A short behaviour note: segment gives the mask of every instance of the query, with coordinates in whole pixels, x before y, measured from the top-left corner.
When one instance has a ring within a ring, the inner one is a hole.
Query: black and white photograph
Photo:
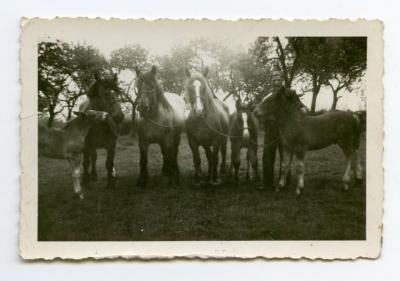
[[[380,159],[382,138],[379,129],[381,117],[381,63],[378,24],[370,22],[372,27],[368,32],[368,22],[348,23],[337,21],[341,33],[318,32],[314,35],[286,22],[282,24],[287,33],[269,28],[269,22],[234,21],[116,21],[58,19],[50,21],[28,20],[24,29],[29,46],[22,46],[22,57],[35,63],[29,70],[22,68],[23,92],[35,117],[25,136],[33,133],[29,148],[37,158],[30,161],[37,186],[32,192],[35,228],[29,230],[35,241],[45,244],[49,242],[196,242],[217,241],[278,243],[285,241],[302,243],[347,241],[361,244],[373,238],[374,256],[379,250],[382,185],[381,168],[373,159]],[[30,29],[36,26],[36,36],[30,37]],[[37,32],[43,26],[49,27],[45,32]],[[140,247],[136,247],[134,254],[140,255]],[[371,102],[379,106],[371,111]],[[57,23],[66,29],[56,29]]]

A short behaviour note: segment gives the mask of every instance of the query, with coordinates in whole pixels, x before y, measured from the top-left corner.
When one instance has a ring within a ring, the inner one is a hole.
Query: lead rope
[[[206,119],[202,116],[201,117],[202,119],[205,123],[208,128],[216,133],[225,137],[234,138],[242,138],[243,136],[232,135],[226,134],[210,126]],[[267,147],[272,145],[279,141],[279,137],[275,139],[272,142],[267,145],[260,145],[256,142],[255,142],[250,139],[250,142],[257,146],[258,147]],[[267,134],[267,131],[266,132]]]

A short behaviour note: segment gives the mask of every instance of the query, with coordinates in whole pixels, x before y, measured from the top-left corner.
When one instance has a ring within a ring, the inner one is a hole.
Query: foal
[[[282,173],[276,191],[285,186],[287,174],[290,167],[290,156],[294,153],[296,160],[297,183],[296,192],[299,195],[304,187],[304,160],[306,151],[322,149],[333,144],[338,144],[342,150],[346,158],[347,164],[343,180],[345,191],[349,188],[351,177],[351,168],[353,167],[357,180],[362,180],[362,169],[358,153],[360,138],[360,131],[359,120],[352,113],[338,110],[332,110],[316,116],[309,116],[305,113],[296,105],[299,99],[295,91],[282,87],[278,92],[267,97],[260,103],[256,107],[254,111],[256,116],[264,116],[271,114],[274,116],[281,135],[283,147],[283,152]]]
[[[80,182],[82,156],[85,143],[85,138],[95,121],[101,121],[107,119],[107,113],[93,110],[89,110],[85,112],[76,112],[78,117],[70,121],[61,129],[50,128],[40,125],[38,133],[39,155],[51,158],[63,159],[67,159],[72,170],[72,175],[75,194],[76,193],[82,200],[84,197]]]
[[[248,180],[250,180],[250,165],[252,169],[253,181],[257,188],[263,188],[260,184],[260,177],[258,171],[258,161],[257,157],[258,141],[258,125],[253,113],[252,112],[252,106],[249,104],[242,104],[239,98],[236,103],[236,112],[231,117],[229,134],[231,143],[231,170],[234,169],[234,178],[235,184],[239,184],[239,176],[238,176],[240,164],[240,154],[242,148],[246,148],[247,171],[246,175]]]

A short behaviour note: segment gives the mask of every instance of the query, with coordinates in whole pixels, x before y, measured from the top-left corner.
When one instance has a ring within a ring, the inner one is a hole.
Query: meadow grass
[[[120,138],[116,154],[117,183],[115,190],[106,189],[105,151],[98,150],[98,180],[85,189],[85,199],[80,201],[74,197],[70,170],[67,161],[39,157],[39,182],[38,237],[39,241],[141,241],[192,240],[364,240],[366,236],[366,190],[365,182],[354,186],[348,191],[344,191],[341,180],[345,167],[344,157],[337,146],[307,153],[306,160],[305,191],[301,196],[296,196],[293,184],[277,193],[271,190],[258,190],[250,183],[246,182],[244,173],[245,163],[242,161],[241,184],[237,187],[228,183],[217,186],[208,186],[196,187],[191,184],[193,175],[192,155],[187,142],[186,136],[182,135],[179,153],[179,162],[181,173],[181,187],[169,187],[161,177],[162,158],[158,146],[152,145],[149,151],[149,185],[145,188],[137,188],[135,183],[139,173],[139,153],[136,139],[128,137]],[[360,152],[362,163],[365,170],[365,135],[363,135]],[[262,169],[262,148],[258,152],[260,174]],[[203,172],[208,170],[203,152],[202,162]]]

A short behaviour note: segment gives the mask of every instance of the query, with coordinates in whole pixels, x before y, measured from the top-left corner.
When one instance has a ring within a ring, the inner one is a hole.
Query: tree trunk
[[[334,91],[333,92],[333,97],[331,109],[332,110],[336,109],[337,103],[339,98],[338,97],[338,91],[336,90]]]
[[[72,115],[73,108],[72,107],[68,107],[67,120],[67,121],[71,120],[72,116]]]
[[[54,115],[54,110],[49,110],[49,117],[47,125],[50,129],[51,128],[54,120],[55,114]]]
[[[312,98],[311,109],[311,113],[315,113],[316,107],[316,102],[318,94],[318,92],[314,89],[313,88]]]

